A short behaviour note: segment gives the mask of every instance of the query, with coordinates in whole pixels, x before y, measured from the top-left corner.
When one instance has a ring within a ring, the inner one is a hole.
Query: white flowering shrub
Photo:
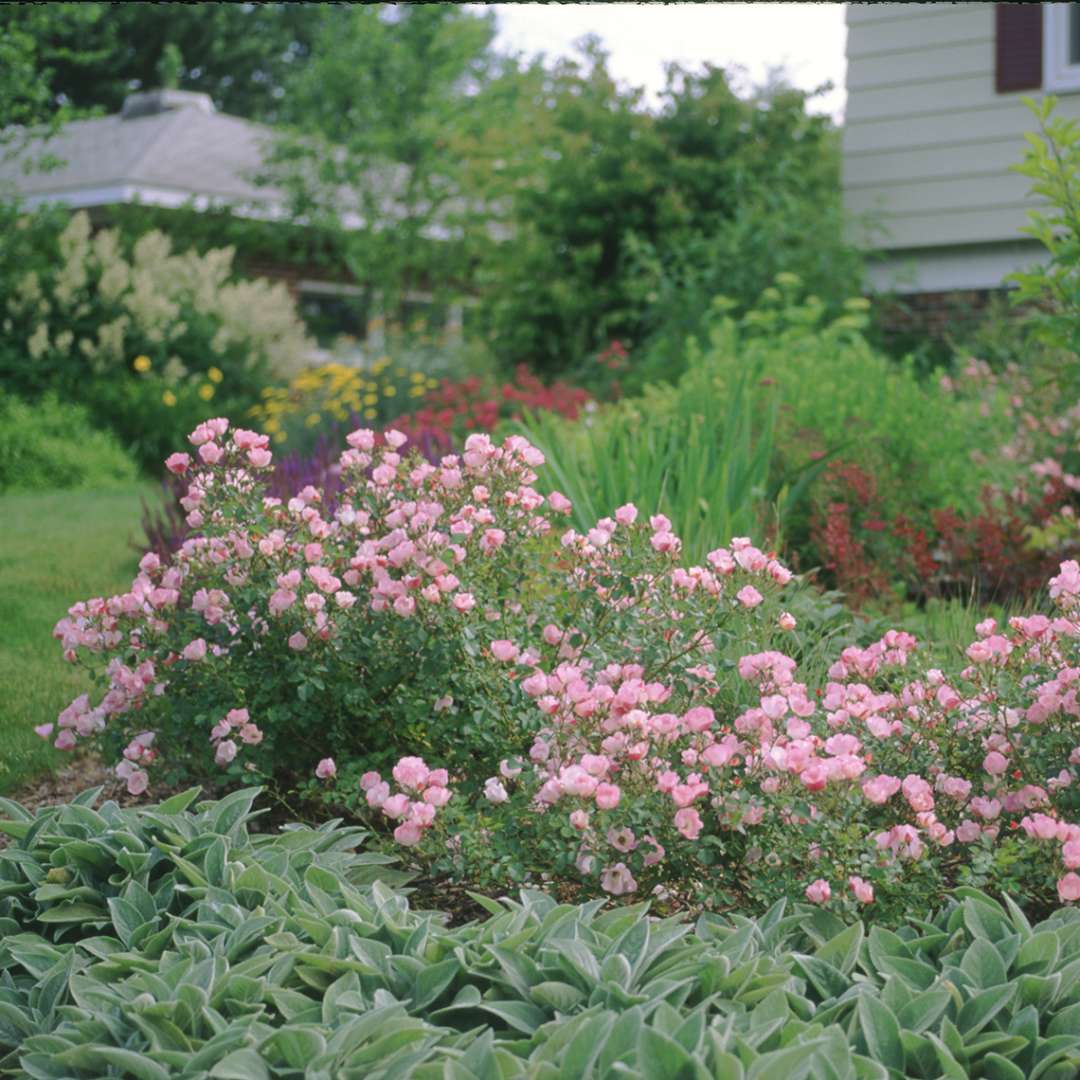
[[[312,346],[284,285],[234,277],[232,248],[174,253],[169,236],[155,229],[129,245],[115,228],[94,232],[87,214],[79,211],[59,230],[56,215],[26,215],[7,221],[12,242],[0,259],[0,280],[6,285],[0,303],[0,380],[24,396],[34,398],[50,390],[86,405],[99,425],[113,428],[144,464],[153,466],[195,424],[226,407],[235,413],[251,406],[271,376],[287,375],[299,367]]]

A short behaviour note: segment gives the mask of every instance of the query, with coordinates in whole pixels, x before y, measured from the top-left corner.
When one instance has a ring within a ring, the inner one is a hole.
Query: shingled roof
[[[21,153],[0,162],[0,183],[11,181],[29,204],[60,201],[79,208],[136,200],[151,204],[177,207],[193,199],[200,206],[225,203],[255,212],[272,213],[283,206],[283,192],[273,187],[256,185],[254,179],[262,164],[264,149],[274,134],[271,128],[218,112],[206,94],[171,90],[160,90],[129,96],[120,114],[69,123],[48,143],[25,148]],[[43,150],[63,163],[52,171],[24,171],[23,163],[31,153],[38,154]]]

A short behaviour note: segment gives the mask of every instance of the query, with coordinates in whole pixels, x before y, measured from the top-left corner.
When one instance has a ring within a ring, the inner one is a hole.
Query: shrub
[[[1080,455],[1075,451],[1078,414],[1067,402],[1056,379],[1046,380],[1011,363],[997,374],[986,363],[972,359],[954,376],[942,376],[939,385],[965,409],[975,405],[989,414],[994,401],[1008,425],[993,454],[980,448],[971,454],[974,462],[996,459],[1008,463],[1004,481],[984,484],[976,508],[941,507],[927,511],[915,502],[903,512],[887,507],[875,476],[853,460],[832,462],[816,495],[808,555],[821,561],[833,581],[855,601],[867,601],[897,585],[919,603],[931,598],[974,595],[981,603],[1023,601],[1033,596],[1060,562],[1075,556],[1080,545],[1076,530],[1080,483]]]
[[[172,254],[169,238],[159,231],[144,234],[127,250],[117,230],[92,231],[88,215],[79,211],[57,235],[55,216],[24,215],[15,221],[0,272],[11,284],[0,308],[0,377],[13,391],[32,399],[48,391],[85,405],[98,426],[111,428],[144,466],[154,466],[195,423],[223,407],[239,411],[250,406],[271,373],[293,370],[310,348],[285,286],[232,279],[232,249]]]
[[[134,482],[136,468],[112,435],[92,428],[84,408],[61,402],[49,394],[32,406],[0,390],[0,493],[11,491],[90,487],[108,488]]]
[[[759,908],[793,892],[823,903],[873,902],[885,913],[959,882],[1009,891],[1023,884],[1033,906],[1072,901],[1080,888],[1076,784],[1080,755],[1080,708],[1075,699],[1080,568],[1067,562],[1049,586],[1058,614],[983,623],[961,662],[939,668],[919,659],[915,638],[893,629],[867,648],[846,647],[817,686],[796,679],[794,652],[814,653],[775,596],[791,573],[743,537],[709,553],[703,565],[680,565],[680,543],[663,514],[642,522],[630,504],[586,532],[551,537],[556,515],[572,510],[564,496],[541,497],[532,486],[543,456],[520,437],[471,436],[462,457],[401,462],[394,433],[379,453],[371,431],[354,431],[342,460],[344,482],[332,521],[311,489],[284,504],[264,497],[254,475],[271,464],[265,438],[215,419],[192,433],[199,464],[178,453],[169,467],[192,478],[185,502],[191,526],[202,529],[168,565],[148,555],[129,594],[77,604],[55,629],[69,659],[98,658],[107,692],[96,705],[83,695],[59,716],[58,748],[101,732],[132,792],[196,775],[303,786],[309,799],[323,781],[331,803],[380,822],[440,872],[489,884],[550,878],[569,888],[622,895],[655,889],[698,903]]]
[[[216,769],[239,745],[230,737],[222,750],[219,712],[249,710],[251,727],[229,774],[240,780],[274,772],[282,781],[308,774],[326,753],[365,764],[389,763],[416,738],[460,764],[498,760],[502,682],[485,658],[491,639],[523,632],[526,624],[606,619],[603,595],[582,610],[576,580],[589,571],[597,550],[582,538],[560,551],[550,531],[570,503],[556,496],[548,501],[531,487],[542,456],[521,437],[509,437],[500,449],[485,435],[471,436],[463,457],[447,456],[438,467],[396,453],[405,437],[391,431],[379,450],[372,431],[355,431],[341,460],[342,487],[331,519],[318,489],[305,489],[286,504],[265,497],[252,475],[271,466],[265,437],[238,430],[226,439],[227,420],[197,428],[198,463],[174,454],[169,467],[192,478],[184,503],[190,526],[204,534],[186,541],[171,566],[147,556],[130,595],[75,606],[56,630],[70,660],[81,650],[109,661],[110,690],[103,711],[82,699],[61,719],[61,746],[104,726],[116,752],[149,725],[160,731],[154,773],[175,778]],[[665,663],[706,632],[728,636],[733,608],[704,602],[704,593],[679,599],[689,618],[664,639],[641,639],[641,658]],[[632,532],[636,573],[661,573],[670,561],[661,529],[656,550],[642,525]],[[558,557],[552,577],[537,573],[540,559]],[[432,713],[449,696],[460,705]],[[557,645],[546,643],[544,654],[557,655]]]
[[[253,837],[246,831],[250,793],[186,811],[194,792],[145,810],[92,809],[92,796],[32,816],[5,802],[17,846],[1,853],[0,1067],[35,1077],[295,1076],[301,1072],[370,1078],[472,1076],[811,1076],[1072,1076],[1079,1066],[1080,915],[1063,910],[1033,926],[1010,899],[1004,908],[974,890],[960,890],[938,912],[867,932],[862,923],[798,903],[778,903],[762,920],[704,915],[695,923],[649,917],[645,904],[603,912],[596,903],[573,907],[526,889],[518,900],[486,901],[490,918],[452,929],[438,913],[411,911],[405,896],[378,878],[391,875],[376,856],[353,854],[359,836],[334,826]]]

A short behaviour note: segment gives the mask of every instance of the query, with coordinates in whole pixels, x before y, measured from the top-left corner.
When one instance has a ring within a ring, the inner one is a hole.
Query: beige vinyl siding
[[[1035,126],[1020,93],[998,94],[994,90],[995,17],[992,3],[847,4],[847,108],[843,135],[845,204],[854,214],[875,214],[879,229],[861,235],[870,247],[893,251],[1020,240],[1027,210],[1036,204],[1027,195],[1028,181],[1008,168],[1024,156],[1024,134]],[[1060,113],[1080,119],[1080,94],[1061,95]]]

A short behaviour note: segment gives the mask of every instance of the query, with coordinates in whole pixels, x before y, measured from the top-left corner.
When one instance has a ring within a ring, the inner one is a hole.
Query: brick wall
[[[995,298],[1004,298],[1008,292],[1003,289],[985,289],[981,290],[956,290],[915,294],[876,301],[876,315],[878,324],[887,335],[925,337],[938,343],[961,335],[977,326]]]

